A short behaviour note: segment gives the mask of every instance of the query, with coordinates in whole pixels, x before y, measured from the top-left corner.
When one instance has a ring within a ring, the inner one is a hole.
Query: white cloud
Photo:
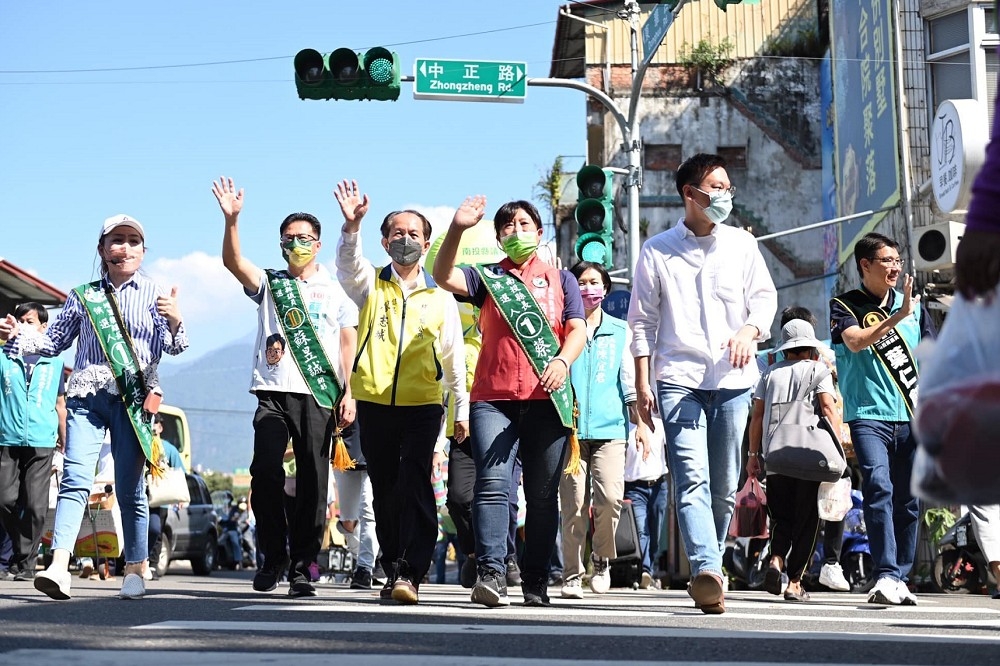
[[[177,259],[165,258],[157,259],[145,268],[149,277],[168,289],[177,285],[179,306],[183,315],[191,347],[179,360],[187,361],[206,352],[224,345],[253,331],[256,325],[256,306],[244,295],[242,287],[223,265],[220,257],[197,251]]]

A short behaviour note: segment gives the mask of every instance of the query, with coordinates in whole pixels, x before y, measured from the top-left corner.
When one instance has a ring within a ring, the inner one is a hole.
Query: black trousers
[[[418,586],[430,568],[438,533],[437,512],[431,478],[431,472],[435,443],[440,432],[444,410],[441,405],[389,406],[358,400],[357,405],[357,419],[360,430],[362,450],[367,461],[369,477],[372,485],[376,532],[382,553],[381,563],[388,577],[406,576]]]
[[[475,555],[475,536],[472,518],[472,505],[475,481],[475,464],[472,456],[471,437],[460,444],[450,437],[450,449],[448,469],[447,506],[450,515],[455,525],[460,549],[466,556]],[[519,460],[515,462],[508,499],[511,519],[508,540],[507,558],[516,557],[517,553],[516,545],[518,502],[517,493],[521,477],[521,466]]]
[[[815,547],[819,524],[817,497],[819,482],[802,480],[778,474],[769,474],[766,479],[767,505],[771,521],[770,553],[784,558],[786,572],[790,580],[798,581],[809,563]]]
[[[51,470],[54,448],[10,446],[0,448],[0,520],[12,543],[13,553],[9,568],[24,571],[34,570],[37,562],[37,554],[48,507]]]
[[[317,559],[326,520],[330,446],[337,420],[330,410],[319,407],[312,395],[265,391],[257,391],[258,405],[254,418],[254,451],[250,469],[251,477],[251,500],[256,518],[258,543],[266,565],[275,564],[290,556],[289,581],[309,580],[309,565]],[[289,439],[292,443],[296,465],[296,493],[293,511],[286,516],[283,490],[285,477],[282,461]]]

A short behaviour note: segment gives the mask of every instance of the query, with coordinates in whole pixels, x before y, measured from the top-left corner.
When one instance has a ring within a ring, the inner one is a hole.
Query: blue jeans
[[[875,565],[874,578],[889,577],[896,580],[906,580],[914,563],[918,533],[919,501],[910,492],[910,481],[916,445],[910,422],[894,422],[860,419],[849,423],[852,439],[862,474],[863,509],[871,554]]]
[[[107,429],[111,434],[111,448],[115,470],[115,495],[121,512],[125,563],[137,563],[145,561],[148,555],[148,505],[143,471],[146,459],[120,396],[102,390],[82,398],[74,397],[67,400],[67,439],[63,472],[56,508],[52,548],[73,551],[94,481],[96,465]]]
[[[510,520],[509,493],[515,458],[521,458],[523,486],[526,503],[525,541],[521,564],[522,581],[536,583],[547,580],[550,559],[558,531],[558,488],[569,430],[562,425],[554,406],[550,400],[474,402],[470,412],[473,457],[476,465],[476,478],[473,503],[473,522],[475,526],[477,566],[501,574],[505,574]]]
[[[665,430],[667,459],[673,483],[673,491],[679,526],[689,560],[692,576],[706,571],[722,578],[722,555],[733,510],[741,466],[741,446],[748,419],[751,389],[723,389],[715,390],[693,389],[658,381],[657,388],[660,411]]]
[[[652,574],[654,570],[654,557],[659,551],[659,537],[666,516],[668,500],[668,483],[665,477],[653,482],[645,481],[625,482],[624,498],[631,502],[638,527],[640,544],[643,555],[642,571]]]

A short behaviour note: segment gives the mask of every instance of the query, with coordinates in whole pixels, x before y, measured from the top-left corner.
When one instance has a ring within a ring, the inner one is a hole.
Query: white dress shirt
[[[635,357],[655,356],[651,379],[696,389],[744,389],[754,386],[760,376],[753,358],[742,370],[730,364],[727,342],[744,325],[753,325],[761,332],[756,341],[768,340],[777,308],[776,291],[754,237],[746,231],[730,226],[716,224],[709,236],[697,238],[681,218],[674,227],[655,236],[644,243],[636,267],[628,318],[633,333],[632,352]]]

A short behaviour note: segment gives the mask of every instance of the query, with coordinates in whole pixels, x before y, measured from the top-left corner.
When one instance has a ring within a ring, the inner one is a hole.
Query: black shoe
[[[392,600],[392,591],[395,583],[395,579],[388,578],[381,589],[379,595],[381,600]]]
[[[316,593],[315,587],[309,582],[305,580],[298,580],[290,584],[288,594],[292,598],[315,597]]]
[[[507,588],[504,574],[488,569],[480,569],[478,573],[478,579],[472,589],[471,596],[471,601],[489,607],[509,606],[509,600],[507,596]]]
[[[470,589],[475,585],[477,577],[477,567],[475,555],[470,555],[465,560],[460,570],[460,583],[463,588]]]
[[[22,570],[15,573],[13,577],[13,581],[34,581],[36,573],[33,569],[31,570]]]
[[[541,580],[536,582],[522,581],[521,586],[525,606],[544,607],[550,606],[550,601],[547,592],[546,580]]]
[[[377,559],[374,567],[372,570],[372,585],[378,587],[382,586],[389,577],[387,575],[382,566],[380,561]]]
[[[350,589],[360,589],[369,590],[372,586],[372,575],[371,571],[363,567],[358,567],[352,575]]]
[[[508,587],[515,587],[521,584],[522,580],[520,570],[516,558],[512,556],[507,558],[506,563],[506,583]]]
[[[287,556],[282,558],[277,562],[271,562],[265,561],[264,566],[259,569],[254,577],[252,586],[255,591],[266,592],[276,589],[278,583],[286,572],[289,562]]]
[[[551,573],[548,578],[548,586],[562,586],[564,582],[561,574],[555,573]]]

